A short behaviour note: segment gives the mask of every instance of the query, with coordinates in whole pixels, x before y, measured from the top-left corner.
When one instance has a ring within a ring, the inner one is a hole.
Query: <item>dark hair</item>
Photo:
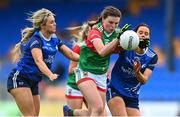
[[[66,28],[69,30],[79,30],[79,33],[78,34],[74,34],[74,36],[80,40],[86,39],[87,37],[88,32],[93,26],[94,25],[102,21],[102,18],[104,18],[104,19],[108,17],[108,16],[121,17],[121,11],[118,9],[112,6],[107,6],[101,13],[100,17],[96,20],[94,21],[88,21],[88,22],[83,24],[83,26],[81,26]]]
[[[102,22],[102,17],[104,19],[108,17],[109,16],[120,17],[120,19],[122,15],[120,10],[117,8],[112,6],[109,6],[105,7],[105,8],[101,13],[100,18],[99,16],[98,20],[94,21],[88,21],[88,25],[91,27],[96,24],[100,22],[101,20]]]
[[[137,31],[139,28],[139,27],[143,26],[148,28],[151,34],[151,30],[149,26],[145,23],[142,23],[138,25],[134,28],[134,31],[137,32]]]
[[[120,17],[121,17],[121,11],[119,9],[112,6],[109,6],[105,7],[105,8],[101,13],[101,17],[105,19],[106,18],[109,16]]]

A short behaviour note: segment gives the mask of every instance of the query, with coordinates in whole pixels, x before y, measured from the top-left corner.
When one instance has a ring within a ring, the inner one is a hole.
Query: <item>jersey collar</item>
[[[51,35],[50,38],[48,38],[44,37],[44,36],[40,30],[39,33],[40,35],[44,40],[49,41],[51,40]]]

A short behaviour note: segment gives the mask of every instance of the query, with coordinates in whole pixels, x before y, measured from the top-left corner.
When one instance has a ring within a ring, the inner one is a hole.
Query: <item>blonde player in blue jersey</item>
[[[10,93],[14,98],[23,116],[37,116],[39,115],[40,105],[40,98],[38,90],[38,84],[41,80],[43,76],[44,75],[48,77],[49,79],[53,81],[53,80],[57,79],[58,75],[51,72],[50,68],[53,61],[55,55],[58,50],[64,54],[67,57],[72,60],[77,61],[79,60],[79,55],[70,50],[67,46],[63,44],[61,40],[57,37],[55,33],[56,31],[56,24],[54,15],[50,10],[43,8],[33,13],[32,14],[28,19],[31,23],[32,21],[33,27],[31,28],[25,28],[23,31],[23,35],[21,41],[15,46],[14,51],[15,55],[14,56],[16,61],[18,60],[17,66],[13,69],[8,78],[7,85],[8,90]]]
[[[150,48],[149,49],[150,41],[150,28],[145,24],[139,24],[135,29],[135,30],[139,36],[140,40],[139,47],[133,51],[125,51],[127,50],[122,51],[119,55],[119,57],[114,66],[111,75],[111,79],[108,85],[106,96],[107,100],[108,106],[113,116],[140,116],[139,105],[139,90],[141,86],[142,85],[146,83],[150,77],[155,66],[157,62],[158,58],[157,54]]]

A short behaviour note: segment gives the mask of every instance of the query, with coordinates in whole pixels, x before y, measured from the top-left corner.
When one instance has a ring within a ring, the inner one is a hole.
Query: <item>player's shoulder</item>
[[[103,27],[101,22],[100,22],[96,24],[92,27],[92,30],[99,31],[99,32],[103,32]]]
[[[59,40],[56,34],[54,32],[51,36],[51,38],[54,42],[55,41]]]
[[[79,41],[73,45],[76,46],[80,47],[84,45],[85,45],[85,41]]]
[[[78,43],[77,43],[73,45],[73,48],[80,48],[80,44]]]
[[[91,34],[101,34],[103,32],[97,28],[93,28],[88,32]]]
[[[89,31],[88,36],[88,40],[91,39],[89,40],[96,38],[101,38],[102,36],[102,32],[100,32],[97,28],[93,28]]]
[[[153,49],[148,47],[146,53],[146,55],[152,58],[156,56],[157,56],[157,54]]]
[[[35,31],[32,36],[33,37],[40,38],[40,32],[39,31]]]
[[[57,39],[58,38],[56,34],[54,32],[51,36],[51,38]]]
[[[52,42],[59,43],[63,43],[61,39],[54,33],[51,35],[51,38]]]
[[[40,44],[42,40],[41,39],[40,35],[38,31],[37,31],[35,32],[34,32],[32,36],[29,38],[28,43],[33,43],[34,41],[38,41]]]

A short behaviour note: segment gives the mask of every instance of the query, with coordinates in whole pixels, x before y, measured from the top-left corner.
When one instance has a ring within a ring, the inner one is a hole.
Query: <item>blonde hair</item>
[[[79,33],[77,34],[73,34],[73,36],[77,38],[79,42],[80,41],[81,41],[87,38],[88,34],[89,29],[90,31],[90,26],[86,23],[85,22],[82,26],[72,27],[67,28],[67,29],[72,31],[75,30],[79,30],[77,32]]]
[[[32,13],[28,14],[30,17],[29,16],[27,20],[31,22],[33,25],[33,27],[29,28],[31,27],[28,27],[24,28],[21,32],[22,36],[22,38],[20,42],[16,44],[12,51],[14,55],[13,60],[13,62],[17,62],[19,59],[21,55],[21,47],[20,49],[21,44],[22,44],[28,41],[31,36],[32,36],[34,32],[41,29],[41,25],[45,25],[47,21],[47,17],[51,15],[55,16],[55,14],[53,14],[50,10],[43,8],[35,12],[30,12]]]

